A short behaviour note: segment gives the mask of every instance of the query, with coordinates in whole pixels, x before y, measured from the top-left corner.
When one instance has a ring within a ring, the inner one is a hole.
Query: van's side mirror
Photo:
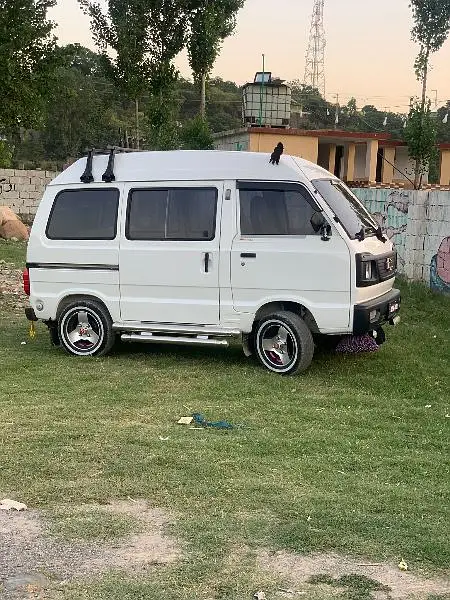
[[[321,212],[315,212],[311,218],[310,221],[312,227],[316,233],[321,233],[321,237],[322,241],[329,241],[332,231],[331,227],[324,216]]]

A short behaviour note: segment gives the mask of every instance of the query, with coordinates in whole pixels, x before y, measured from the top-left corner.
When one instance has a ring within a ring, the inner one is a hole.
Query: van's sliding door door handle
[[[256,258],[256,253],[241,253],[240,256],[242,258]]]
[[[209,271],[209,263],[210,259],[209,252],[206,252],[204,256],[204,267],[205,273],[208,273]]]

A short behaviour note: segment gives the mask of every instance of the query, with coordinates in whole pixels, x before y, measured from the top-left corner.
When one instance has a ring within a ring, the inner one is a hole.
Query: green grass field
[[[396,328],[387,327],[387,343],[376,354],[345,356],[319,351],[306,374],[286,378],[270,374],[244,356],[239,348],[213,350],[120,344],[111,356],[98,359],[72,358],[50,345],[46,328],[39,323],[35,340],[28,339],[26,318],[0,303],[0,494],[22,500],[30,506],[45,509],[130,497],[143,498],[177,516],[174,532],[185,549],[185,560],[150,577],[127,581],[112,577],[73,590],[73,598],[125,599],[151,597],[165,599],[248,598],[255,583],[253,556],[261,549],[285,549],[301,553],[330,550],[373,560],[399,561],[403,556],[413,568],[439,572],[450,565],[448,520],[449,490],[448,468],[450,299],[433,294],[421,285],[400,284],[403,292],[402,323]],[[240,426],[230,431],[194,430],[175,424],[179,417],[201,411],[209,420],[228,420]],[[24,245],[1,244],[0,259],[23,266]],[[238,547],[247,549],[239,561],[228,560]],[[264,585],[274,585],[269,576]]]

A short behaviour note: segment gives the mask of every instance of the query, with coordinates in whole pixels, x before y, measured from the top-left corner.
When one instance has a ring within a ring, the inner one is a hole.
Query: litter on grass
[[[0,510],[13,510],[22,511],[27,509],[27,508],[26,504],[9,499],[4,499],[0,501]]]
[[[193,417],[191,416],[189,417],[181,417],[177,422],[178,424],[182,424],[189,425],[192,423],[193,419]]]
[[[221,421],[211,422],[206,420],[202,414],[198,413],[193,413],[192,416],[195,423],[203,427],[209,428],[224,429],[233,429],[233,425],[226,421]]]
[[[399,569],[403,571],[407,571],[408,570],[408,566],[405,560],[402,557],[402,559],[398,565]]]

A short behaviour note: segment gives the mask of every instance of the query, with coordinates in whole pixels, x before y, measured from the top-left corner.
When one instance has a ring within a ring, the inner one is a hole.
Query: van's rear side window
[[[89,189],[66,190],[59,192],[55,199],[49,218],[46,231],[47,238],[55,240],[111,240],[116,237],[117,219],[119,196],[119,189],[92,188]]]
[[[135,189],[130,192],[128,204],[126,232],[127,240],[180,240],[199,241],[212,240],[215,236],[216,213],[217,203],[217,188],[154,188],[152,189]]]

